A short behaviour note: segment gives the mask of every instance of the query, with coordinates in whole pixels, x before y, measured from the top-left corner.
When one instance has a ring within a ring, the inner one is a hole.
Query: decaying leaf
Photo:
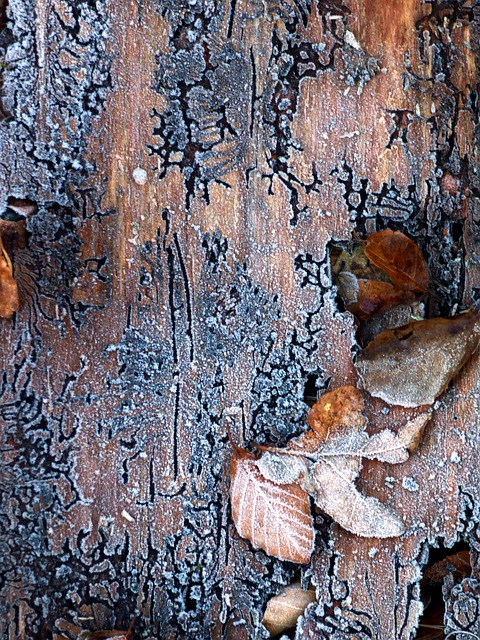
[[[357,283],[357,300],[348,305],[348,310],[361,319],[366,319],[372,316],[402,304],[412,304],[415,300],[415,295],[412,291],[401,289],[393,285],[383,281],[358,279]]]
[[[285,587],[278,595],[269,600],[262,623],[267,629],[271,636],[275,636],[295,626],[299,617],[303,614],[308,604],[315,602],[316,598],[315,590],[313,588],[306,590],[302,589],[300,582],[295,582],[289,586]]]
[[[362,456],[371,459],[376,459],[393,464],[405,462],[408,458],[410,453],[413,453],[417,448],[424,430],[426,424],[430,419],[430,413],[422,413],[402,426],[396,434],[388,429],[385,429],[379,433],[369,438],[368,443],[362,448]]]
[[[428,271],[422,255],[417,245],[410,239],[400,232],[387,229],[373,234],[368,238],[365,247],[365,253],[372,263],[386,273],[394,284],[402,290],[423,293],[428,292]]]
[[[359,355],[356,365],[365,390],[391,404],[411,407],[432,404],[437,396],[445,390],[451,380],[461,369],[478,346],[480,339],[480,315],[476,310],[448,318],[438,318],[413,322],[398,328],[380,333]]]
[[[18,286],[13,277],[12,263],[8,254],[4,247],[1,235],[0,236],[0,317],[7,318],[11,318],[17,310],[19,306]]]
[[[420,250],[414,242],[402,233],[390,230],[386,230],[371,235],[364,244],[356,248],[351,257],[345,252],[332,255],[332,267],[333,279],[348,310],[362,320],[366,320],[371,317],[400,305],[410,305],[428,292],[428,271]]]
[[[252,542],[253,548],[261,548],[270,555],[301,564],[307,563],[313,550],[314,532],[308,493],[296,483],[276,484],[262,475],[254,458],[239,448],[235,448],[231,466],[231,485],[230,490],[232,514],[238,533]]]
[[[387,429],[370,437],[365,431],[366,421],[362,413],[363,405],[362,393],[353,387],[347,386],[325,394],[313,407],[308,421],[313,428],[302,435],[291,440],[286,448],[262,447],[261,456],[257,459],[237,449],[232,462],[232,485],[231,490],[232,510],[239,533],[270,554],[285,559],[293,559],[295,544],[304,541],[301,551],[301,562],[307,562],[310,555],[313,538],[312,525],[307,516],[309,494],[313,497],[318,507],[329,515],[344,528],[360,536],[384,538],[399,536],[405,529],[399,514],[373,497],[367,497],[358,491],[354,483],[360,472],[363,458],[377,459],[389,463],[401,463],[408,459],[409,453],[416,448],[430,413],[424,413],[409,421],[395,433]],[[288,544],[283,541],[282,533],[291,538]],[[295,488],[301,488],[302,494],[295,493]],[[288,518],[296,520],[295,526]],[[296,527],[303,531],[301,537]]]

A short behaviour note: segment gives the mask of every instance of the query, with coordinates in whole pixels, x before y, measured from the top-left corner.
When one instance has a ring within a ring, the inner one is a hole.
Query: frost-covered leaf
[[[312,496],[319,507],[346,529],[360,536],[387,538],[401,535],[404,530],[402,519],[394,510],[372,497],[368,497],[359,492],[354,483],[360,472],[363,458],[375,459],[393,464],[404,462],[417,447],[430,413],[423,413],[411,419],[396,432],[386,429],[370,437],[366,432],[366,420],[362,413],[363,393],[353,387],[346,386],[325,394],[313,407],[308,421],[313,428],[289,442],[286,448],[260,446],[261,456],[257,458],[236,447],[232,463],[231,499],[233,517],[240,535],[250,540],[255,548],[261,548],[271,555],[301,563],[308,562],[313,545],[313,528],[309,513],[308,493]]]
[[[364,387],[372,396],[379,397],[390,404],[410,407],[432,404],[437,396],[445,390],[451,380],[465,364],[479,344],[480,336],[480,316],[475,310],[449,318],[438,318],[414,322],[399,328],[382,332],[362,351],[357,359],[356,365]]]
[[[372,263],[386,273],[394,284],[400,289],[422,293],[427,293],[429,279],[426,264],[418,247],[412,240],[400,232],[388,229],[373,234],[368,238],[364,250],[366,255]]]
[[[317,506],[328,514],[345,529],[360,536],[383,538],[400,536],[404,531],[404,524],[399,514],[373,497],[366,497],[358,491],[349,477],[344,475],[342,462],[337,461],[325,462],[321,461],[313,466],[312,475],[317,490],[314,497]]]
[[[362,450],[362,456],[371,459],[376,459],[393,464],[405,462],[409,457],[410,452],[416,449],[426,424],[430,418],[430,413],[424,413],[409,421],[396,434],[388,429],[382,431],[369,438]]]
[[[315,590],[313,588],[306,590],[302,589],[300,582],[296,582],[282,589],[279,594],[268,601],[266,610],[262,622],[272,636],[278,635],[291,628],[295,627],[299,616],[303,614],[308,604],[315,602],[316,598]]]
[[[277,453],[271,452],[267,449],[257,461],[256,464],[262,476],[268,480],[277,484],[290,484],[296,482],[300,476],[305,475],[309,473],[309,466],[307,461],[301,456],[290,456],[282,455],[283,450],[279,449]]]
[[[231,484],[230,491],[232,514],[239,535],[251,541],[254,548],[261,548],[270,555],[301,564],[307,563],[313,550],[314,532],[308,493],[297,484],[276,484],[262,475],[255,459],[236,447],[231,466]]]
[[[5,250],[1,236],[0,237],[0,317],[7,318],[11,318],[18,308],[19,304],[18,288],[12,274],[13,272],[11,260],[6,250]]]

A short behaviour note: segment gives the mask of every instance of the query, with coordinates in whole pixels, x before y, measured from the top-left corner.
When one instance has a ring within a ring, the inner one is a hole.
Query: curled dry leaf
[[[398,328],[380,333],[358,356],[356,366],[365,390],[391,404],[410,407],[432,404],[437,396],[445,390],[451,380],[461,369],[478,346],[480,339],[480,315],[476,310],[448,318],[438,318],[413,322]]]
[[[235,448],[231,466],[231,485],[230,490],[232,514],[238,533],[252,542],[253,548],[261,548],[270,555],[301,564],[307,563],[313,550],[314,532],[308,493],[296,483],[276,484],[262,475],[255,458],[239,448]]]
[[[428,293],[428,271],[422,255],[417,245],[403,233],[387,229],[371,235],[367,240],[364,250],[366,255],[372,263],[386,273],[394,284],[401,289],[420,293]]]
[[[11,260],[7,252],[4,247],[1,235],[0,236],[0,317],[7,318],[11,318],[18,309],[19,305],[18,287],[12,275],[13,272]]]
[[[357,247],[351,257],[345,252],[332,253],[332,269],[333,279],[348,310],[362,320],[366,320],[371,317],[400,305],[410,305],[427,293],[429,280],[426,264],[419,249],[415,243],[402,233],[390,230],[386,230],[372,234],[361,247]]]
[[[400,289],[386,282],[374,280],[365,280],[361,279],[357,281],[358,287],[357,300],[348,306],[348,310],[362,320],[370,318],[372,316],[402,304],[412,304],[415,300],[415,294],[411,291]]]
[[[396,434],[388,429],[386,429],[371,437],[362,450],[363,457],[375,459],[393,464],[405,462],[408,458],[410,453],[414,452],[417,448],[424,430],[426,424],[431,418],[430,413],[422,413],[402,426]]]
[[[300,582],[296,582],[291,585],[286,587],[276,596],[269,600],[262,623],[267,629],[271,636],[275,636],[295,626],[299,617],[303,614],[308,604],[315,602],[316,598],[315,590],[313,588],[306,590],[301,588]]]
[[[389,429],[369,437],[365,430],[366,420],[362,414],[363,400],[361,392],[352,387],[346,386],[325,394],[312,409],[313,417],[309,417],[309,424],[316,428],[290,441],[286,448],[262,447],[262,455],[257,459],[237,448],[232,462],[232,476],[231,495],[233,516],[239,533],[270,554],[284,559],[303,558],[295,562],[307,562],[310,556],[314,530],[308,516],[308,493],[313,497],[318,507],[329,515],[344,528],[360,536],[384,538],[399,536],[405,531],[402,519],[394,510],[372,497],[367,497],[358,491],[354,483],[360,472],[363,457],[391,463],[403,463],[417,446],[430,413],[424,413],[409,421],[395,433]]]

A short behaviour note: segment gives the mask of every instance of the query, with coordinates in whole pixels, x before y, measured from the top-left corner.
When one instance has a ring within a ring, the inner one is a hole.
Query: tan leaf
[[[0,317],[7,318],[11,318],[18,309],[19,303],[18,288],[12,274],[13,272],[11,260],[6,250],[5,250],[1,236],[0,237]]]
[[[383,538],[400,536],[405,530],[404,525],[399,515],[390,508],[372,497],[366,497],[359,492],[349,477],[344,477],[341,460],[326,462],[320,461],[312,468],[312,475],[317,489],[314,499],[317,506],[329,515],[345,529],[359,536]]]
[[[363,386],[372,396],[379,397],[390,404],[410,407],[432,404],[437,396],[445,390],[451,380],[465,364],[479,344],[480,338],[480,316],[475,310],[449,318],[438,318],[414,322],[398,328],[380,333],[359,355],[356,364]]]
[[[261,548],[270,555],[286,560],[302,564],[308,563],[313,550],[314,532],[308,493],[297,484],[277,484],[265,478],[261,473],[254,458],[239,448],[235,448],[231,466],[231,484],[230,491],[232,514],[239,535],[249,540],[255,548]]]
[[[368,238],[364,249],[365,253],[371,262],[387,274],[393,283],[402,289],[425,294],[428,290],[428,271],[422,255],[417,245],[410,239],[400,232],[387,229],[373,234]]]
[[[303,590],[299,581],[291,585],[286,587],[276,596],[269,600],[262,622],[272,636],[278,635],[291,628],[295,627],[298,619],[304,612],[309,603],[315,602],[316,598],[315,589]]]

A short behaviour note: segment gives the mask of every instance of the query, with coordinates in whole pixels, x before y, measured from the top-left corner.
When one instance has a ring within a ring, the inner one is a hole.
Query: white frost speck
[[[138,167],[133,170],[132,176],[134,180],[137,184],[142,185],[146,184],[147,180],[147,173],[143,168],[139,167]]]
[[[353,48],[357,50],[361,50],[360,44],[358,42],[352,31],[346,30],[344,36],[344,38],[345,42]]]
[[[122,510],[122,512],[121,514],[127,521],[132,522],[134,521],[134,519],[126,510]]]
[[[453,463],[458,463],[461,461],[461,457],[457,451],[453,451],[450,458],[450,462]]]
[[[408,477],[408,476],[403,478],[402,485],[405,489],[411,492],[415,492],[418,491],[419,487],[418,483],[411,477]]]
[[[374,547],[373,547],[369,550],[368,554],[370,558],[374,558],[375,556],[378,552],[379,551],[378,548]]]

